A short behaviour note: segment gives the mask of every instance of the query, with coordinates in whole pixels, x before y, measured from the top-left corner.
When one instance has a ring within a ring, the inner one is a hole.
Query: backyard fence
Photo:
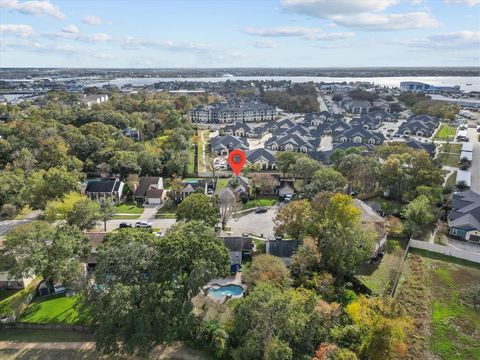
[[[466,260],[477,263],[480,263],[480,253],[474,253],[459,249],[427,242],[411,239],[410,242],[410,247],[429,251],[461,259]]]

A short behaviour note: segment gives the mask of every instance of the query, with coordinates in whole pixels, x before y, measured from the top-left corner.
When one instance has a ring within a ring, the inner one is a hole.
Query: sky
[[[193,0],[188,1],[98,0],[0,0],[0,67],[96,67],[107,68],[244,67],[373,67],[418,66],[480,66],[480,0],[217,0],[213,1]]]

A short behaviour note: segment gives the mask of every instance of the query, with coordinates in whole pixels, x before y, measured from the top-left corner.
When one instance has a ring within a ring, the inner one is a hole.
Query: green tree
[[[29,177],[27,178],[25,186],[22,190],[21,195],[24,200],[33,208],[44,208],[48,200],[61,198],[66,194],[72,191],[78,190],[80,180],[80,176],[76,172],[71,172],[64,168],[51,168],[46,171],[44,170],[39,170],[31,173]]]
[[[339,172],[329,167],[325,167],[321,169],[316,171],[310,183],[303,187],[303,191],[306,197],[313,198],[317,193],[322,192],[335,192],[340,191],[347,185],[347,181],[343,175]]]
[[[67,194],[60,200],[49,200],[46,205],[44,213],[45,217],[47,221],[53,222],[57,220],[65,220],[69,211],[71,211],[76,203],[81,200],[86,198],[77,192],[71,192]]]
[[[321,168],[321,164],[317,161],[306,155],[301,155],[296,161],[293,166],[293,170],[296,176],[299,176],[303,178],[305,184],[309,182],[315,172]]]
[[[282,172],[284,178],[286,173],[291,172],[295,163],[299,156],[299,154],[294,152],[288,151],[280,151],[282,152],[277,152],[276,157],[275,163],[278,169]]]
[[[100,206],[100,218],[104,223],[104,230],[106,233],[107,229],[107,221],[113,218],[114,215],[116,210],[115,209],[115,204],[112,200],[105,198],[101,198],[99,202]]]
[[[89,296],[93,306],[95,337],[98,350],[108,354],[123,351],[146,356],[153,347],[164,342],[181,338],[191,331],[193,320],[191,299],[199,293],[201,287],[214,277],[225,276],[228,272],[229,258],[228,251],[211,228],[200,222],[193,221],[175,225],[165,237],[157,238],[152,234],[136,229],[126,229],[107,235],[97,254],[96,280],[106,292],[93,285],[89,291]],[[118,340],[124,345],[120,350]]]
[[[63,281],[67,283],[71,282],[82,269],[80,261],[86,258],[90,253],[90,245],[88,240],[82,232],[76,227],[65,225],[54,227],[43,221],[35,221],[15,227],[7,236],[4,243],[6,256],[15,256],[16,261],[15,265],[9,271],[11,275],[18,277],[28,277],[36,275],[42,275],[45,280],[51,283],[54,281]]]
[[[279,235],[286,235],[294,239],[301,240],[307,232],[311,214],[311,204],[306,200],[300,200],[298,201],[290,201],[287,205],[280,208],[274,220],[275,228],[275,233]]]
[[[310,234],[317,244],[318,251],[321,255],[319,263],[320,270],[326,270],[336,276],[340,277],[353,274],[357,265],[367,260],[373,252],[377,234],[371,231],[365,230],[360,227],[360,210],[355,207],[353,199],[349,196],[344,194],[334,194],[326,201],[323,209],[318,206],[316,212],[313,216],[314,220],[310,230]]]
[[[423,225],[429,224],[433,221],[434,217],[431,206],[430,201],[426,195],[421,195],[415,199],[405,206],[402,210],[401,214],[407,221],[409,225],[413,230]]]
[[[178,206],[176,214],[177,221],[190,221],[194,220],[201,221],[210,226],[214,226],[218,223],[219,219],[219,214],[218,210],[214,207],[211,200],[207,195],[194,193],[190,195],[182,201],[182,203]]]
[[[302,359],[314,353],[316,346],[326,337],[328,329],[317,307],[318,299],[312,291],[301,289],[291,289],[283,290],[266,283],[261,283],[253,289],[249,296],[244,298],[234,309],[234,317],[229,338],[229,344],[232,351],[232,359],[237,360],[289,359]]]
[[[139,165],[139,161],[138,154],[133,151],[116,151],[113,155],[109,162],[111,166],[113,172],[118,173],[124,178],[131,173],[138,173],[142,170]]]
[[[290,272],[281,258],[275,256],[263,254],[255,256],[248,270],[244,274],[245,278],[245,282],[250,289],[262,282],[268,282],[270,285],[283,288],[288,287],[291,283]]]
[[[87,198],[84,198],[74,203],[72,209],[68,211],[66,218],[68,225],[76,226],[82,230],[89,229],[96,225],[96,221],[100,219],[101,215],[100,210],[100,206],[97,202]]]

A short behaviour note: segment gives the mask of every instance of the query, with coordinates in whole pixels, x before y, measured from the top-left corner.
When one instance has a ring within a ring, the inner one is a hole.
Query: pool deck
[[[209,297],[209,298],[219,302],[224,302],[225,300],[225,296],[219,297],[221,298],[216,298],[210,294],[208,293],[208,289],[213,286],[216,285],[223,286],[233,284],[239,286],[241,286],[244,290],[245,292],[246,286],[241,282],[242,277],[242,273],[241,272],[237,272],[235,276],[229,276],[225,278],[219,278],[213,279],[206,284],[203,288],[205,295]],[[243,292],[241,295],[236,295],[231,298],[240,298],[243,296]]]

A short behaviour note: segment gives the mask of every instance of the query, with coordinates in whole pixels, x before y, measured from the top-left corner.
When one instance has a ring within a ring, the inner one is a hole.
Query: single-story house
[[[294,185],[292,181],[282,181],[278,188],[278,194],[280,198],[283,198],[288,195],[292,195],[293,196],[295,194],[295,190]]]
[[[166,197],[166,193],[163,189],[163,177],[141,177],[139,180],[139,184],[137,188],[134,192],[134,196],[136,199],[149,204],[160,204],[164,201]]]
[[[266,240],[266,253],[275,256],[280,257],[284,262],[288,266],[290,266],[292,262],[292,257],[296,252],[298,248],[301,244],[301,242],[297,240]]]
[[[388,233],[385,228],[386,220],[382,217],[369,205],[362,201],[358,199],[354,199],[354,206],[361,211],[360,219],[361,223],[360,225],[363,229],[368,230],[374,231],[377,235],[375,247],[372,257],[376,257],[382,252],[383,252],[386,245]]]
[[[259,169],[264,170],[275,170],[276,168],[275,159],[276,161],[276,152],[268,149],[262,148],[259,148],[246,152],[247,161],[252,164],[255,164]]]
[[[452,196],[452,208],[448,214],[448,219],[449,235],[467,241],[480,244],[480,194],[468,189],[467,191],[454,193]]]
[[[93,180],[88,182],[85,189],[85,194],[94,200],[98,200],[102,198],[106,198],[118,203],[121,201],[122,194],[124,187],[125,183],[116,177],[112,179],[102,180]]]
[[[108,233],[106,232],[85,232],[84,235],[89,239],[91,247],[91,252],[87,259],[85,261],[87,270],[90,271],[94,270],[95,267],[97,263],[97,257],[96,259],[97,251],[98,247],[99,247]]]
[[[224,236],[220,238],[229,251],[230,260],[232,265],[237,264],[241,264],[243,260],[249,260],[252,258],[253,246],[252,238],[246,235],[244,236]]]
[[[248,141],[244,138],[236,137],[232,135],[226,135],[222,136],[215,137],[210,140],[210,145],[213,152],[218,155],[228,155],[229,152],[234,149],[239,149],[245,151],[249,149]]]
[[[457,170],[456,186],[460,186],[459,185],[468,187],[469,189],[471,185],[471,171],[469,170]]]

